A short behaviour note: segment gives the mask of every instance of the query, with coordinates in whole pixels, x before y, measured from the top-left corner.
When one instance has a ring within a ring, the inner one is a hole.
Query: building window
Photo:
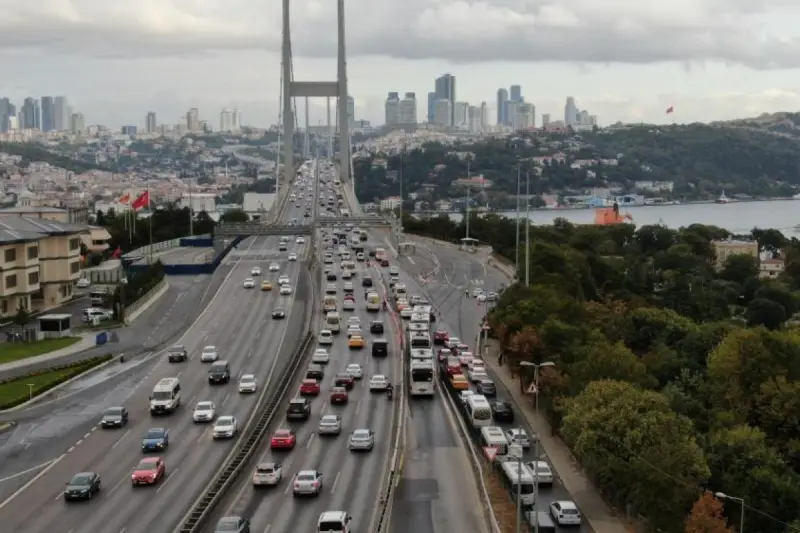
[[[70,263],[70,270],[71,274],[75,274],[79,272],[80,270],[80,264],[77,260],[76,262]]]
[[[5,250],[4,257],[6,263],[16,262],[16,249],[14,248],[9,248]]]
[[[17,286],[17,276],[15,275],[8,275],[5,279],[5,284],[6,288],[10,289],[18,287]]]
[[[29,260],[37,259],[39,255],[39,251],[38,246],[32,246],[34,247],[29,247],[27,250],[27,256]]]
[[[28,275],[28,284],[31,285],[35,285],[39,283],[39,273],[37,272],[30,272]]]
[[[74,238],[70,239],[69,244],[70,250],[75,250],[80,248],[80,238]]]

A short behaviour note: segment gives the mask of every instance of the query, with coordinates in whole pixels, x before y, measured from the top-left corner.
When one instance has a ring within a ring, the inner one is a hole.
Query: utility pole
[[[529,286],[530,241],[529,237],[530,219],[529,220],[530,212],[529,190],[530,184],[530,173],[526,171],[526,205],[525,236],[525,282],[526,286]]]
[[[189,228],[190,236],[194,236],[193,223],[193,208],[192,185],[192,175],[190,174],[188,175],[189,179]]]
[[[471,157],[467,155],[467,183],[466,200],[465,223],[466,233],[465,238],[469,239],[470,210],[470,203],[471,167]],[[468,245],[468,240],[464,243]]]
[[[516,250],[515,270],[517,274],[517,280],[519,275],[519,259],[520,237],[520,214],[521,176],[521,165],[518,158],[517,164],[518,168],[517,177],[517,187],[516,210],[516,245],[515,252]]]

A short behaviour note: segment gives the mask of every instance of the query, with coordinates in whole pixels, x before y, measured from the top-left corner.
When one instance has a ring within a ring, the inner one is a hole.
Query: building
[[[551,119],[550,114],[543,114],[542,117],[542,127],[546,127],[550,125],[551,121]]]
[[[514,102],[522,102],[521,87],[520,85],[510,85],[510,94],[509,99]]]
[[[385,104],[385,124],[389,126],[397,124],[400,122],[400,101],[398,92],[389,92]]]
[[[137,126],[131,125],[126,125],[121,127],[121,131],[122,135],[125,135],[133,137],[137,135],[138,130]]]
[[[759,250],[758,243],[754,241],[735,240],[731,238],[730,239],[712,242],[715,254],[715,267],[719,270],[724,266],[729,257],[736,255],[748,255],[757,259],[759,258]]]
[[[157,132],[157,124],[156,113],[152,111],[147,113],[146,118],[146,132],[151,134]]]
[[[448,100],[450,103],[450,121],[449,125],[453,126],[453,117],[452,110],[456,101],[456,81],[455,76],[449,74],[444,74],[435,80],[435,91],[437,100]]]
[[[220,114],[219,131],[222,132],[229,132],[233,131],[233,113],[227,109],[223,109]]]
[[[41,98],[42,120],[42,131],[47,132],[53,131],[55,128],[55,105],[54,98],[50,96],[45,96]]]
[[[507,115],[506,117],[507,103],[509,100],[509,95],[508,90],[504,88],[500,88],[497,92],[497,125],[503,125],[507,124],[508,120]]]
[[[567,126],[571,126],[575,125],[579,123],[579,111],[576,105],[574,98],[570,96],[571,97],[567,97],[564,114],[564,122]]]
[[[452,124],[453,113],[452,102],[446,99],[440,99],[435,102],[434,111],[434,118],[433,123],[437,125],[446,126],[451,126]]]
[[[216,210],[216,195],[211,193],[194,193],[192,194],[185,194],[180,198],[179,203],[180,208],[190,208],[195,213],[199,213],[203,211],[210,214]]]
[[[515,131],[518,131],[528,129],[535,127],[535,107],[533,104],[521,102],[514,102],[513,105],[514,114],[512,118],[512,126]]]
[[[761,259],[759,267],[759,277],[762,279],[776,279],[785,269],[785,261],[781,258],[771,258],[769,259]]]
[[[353,96],[348,96],[347,99],[348,128],[352,131],[355,123],[355,102]]]
[[[393,196],[381,200],[378,208],[382,211],[386,211],[393,210],[399,208],[402,204],[402,199],[398,196]]]
[[[403,99],[399,105],[399,122],[402,124],[417,124],[417,104],[415,92],[406,92]]]
[[[70,129],[70,121],[72,113],[66,97],[62,96],[56,96],[54,102],[55,117],[54,124],[55,131],[66,131]]]
[[[74,285],[80,275],[81,247],[81,235],[87,232],[89,228],[39,219],[30,219],[23,217],[1,217],[0,222],[0,316],[7,317],[13,316],[20,308],[35,312],[39,312],[59,306],[72,297]]]
[[[242,209],[253,220],[258,220],[264,218],[274,202],[277,194],[271,193],[257,193],[249,192],[244,194]]]
[[[108,250],[111,237],[110,233],[103,227],[99,226],[89,226],[88,233],[80,234],[81,241],[88,251],[92,253],[102,253]]]
[[[435,92],[429,92],[427,96],[427,110],[426,121],[431,125],[434,121],[434,115],[435,103],[437,99]]]
[[[460,129],[469,129],[469,104],[466,102],[455,102],[453,109],[453,126]]]
[[[186,115],[186,126],[189,132],[195,132],[200,131],[200,127],[199,110],[196,108],[191,108]]]
[[[74,134],[79,135],[83,134],[86,130],[85,119],[83,113],[75,113],[71,115],[70,127],[70,131]]]

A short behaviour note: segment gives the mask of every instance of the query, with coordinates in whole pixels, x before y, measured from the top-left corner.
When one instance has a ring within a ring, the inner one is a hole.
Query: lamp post
[[[521,367],[532,367],[534,370],[534,402],[536,426],[534,430],[536,434],[534,444],[534,460],[538,462],[539,456],[539,412],[538,408],[539,404],[539,369],[545,367],[551,367],[555,366],[555,362],[549,361],[538,363],[523,361],[519,363]],[[538,498],[539,486],[538,463],[534,469],[534,506],[533,511],[534,519],[534,533],[538,533],[539,529],[538,524]],[[521,521],[521,510],[518,508],[517,525],[517,533],[520,533]]]
[[[716,492],[715,495],[717,498],[725,500],[731,500],[736,502],[740,504],[741,508],[740,518],[739,533],[744,533],[744,523],[745,507],[745,503],[744,499],[726,494],[722,492]]]

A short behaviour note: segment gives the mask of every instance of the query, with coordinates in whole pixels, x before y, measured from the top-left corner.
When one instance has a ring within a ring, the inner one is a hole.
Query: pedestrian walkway
[[[0,374],[7,371],[34,365],[38,365],[44,362],[55,361],[66,356],[88,350],[96,345],[96,338],[95,334],[83,334],[80,341],[67,347],[47,353],[32,357],[25,358],[6,363],[0,364]]]
[[[489,340],[488,355],[485,360],[487,366],[494,374],[511,396],[530,426],[537,429],[540,444],[549,458],[554,469],[595,533],[626,533],[630,530],[623,521],[618,518],[604,501],[588,479],[564,442],[552,433],[551,426],[542,414],[537,415],[529,397],[521,392],[520,382],[512,376],[507,366],[498,364],[499,347],[497,342]]]

